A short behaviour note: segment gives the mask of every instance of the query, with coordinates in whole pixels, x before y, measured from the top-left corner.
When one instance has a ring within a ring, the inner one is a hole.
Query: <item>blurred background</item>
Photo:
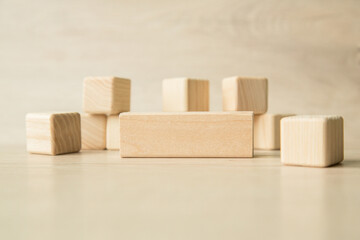
[[[163,78],[184,76],[209,79],[211,84],[211,111],[220,111],[222,103],[221,94],[221,79],[234,75],[260,77],[267,77],[269,81],[269,113],[321,114],[341,114],[345,120],[345,147],[359,149],[360,123],[360,0],[288,0],[284,1],[278,0],[186,0],[176,1],[154,0],[77,0],[34,0],[30,1],[16,0],[0,0],[0,145],[25,144],[25,113],[30,112],[53,111],[81,111],[82,101],[82,81],[85,76],[98,75],[113,75],[132,79],[132,111],[161,111],[161,83]]]

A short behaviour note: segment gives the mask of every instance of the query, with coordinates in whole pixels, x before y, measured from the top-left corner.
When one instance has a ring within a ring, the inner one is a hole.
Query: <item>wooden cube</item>
[[[84,79],[83,107],[84,112],[94,114],[118,114],[121,112],[125,112],[130,111],[130,99],[131,81],[128,79],[113,77],[88,77]]]
[[[276,150],[280,149],[280,120],[285,117],[291,116],[294,114],[271,114],[268,113],[264,114],[254,115],[254,149],[271,150]]]
[[[195,111],[209,111],[209,80],[203,80],[184,78],[173,78],[171,79],[165,79],[163,82],[163,111],[174,111],[178,112]]]
[[[120,122],[119,115],[111,115],[107,117],[107,134],[106,148],[109,150],[119,150],[120,144]]]
[[[27,151],[31,153],[54,155],[68,153],[76,152],[80,151],[81,145],[81,138],[80,115],[79,113],[31,113],[26,115],[26,119]]]
[[[82,145],[82,149],[87,150],[102,150],[106,148],[106,125],[107,119],[106,115],[81,114],[81,127]]]
[[[224,78],[222,83],[223,103],[223,111],[252,111],[256,114],[262,114],[267,111],[268,103],[268,80],[265,78],[258,78],[236,77]]]
[[[126,113],[120,114],[120,155],[124,157],[253,157],[253,113],[251,112],[189,112],[166,113]]]
[[[343,118],[339,116],[294,116],[281,119],[281,160],[283,164],[290,165],[295,165],[317,167],[327,167],[338,163],[342,161],[344,157]]]

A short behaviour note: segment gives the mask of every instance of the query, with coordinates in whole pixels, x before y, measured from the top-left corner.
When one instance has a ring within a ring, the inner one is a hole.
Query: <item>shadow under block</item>
[[[81,129],[82,145],[82,149],[87,150],[102,150],[106,148],[106,125],[107,119],[106,115],[81,114]]]
[[[68,153],[76,152],[80,151],[81,145],[81,132],[80,113],[31,113],[26,115],[27,151],[31,153],[54,155]]]
[[[173,78],[163,80],[162,90],[163,94],[163,111],[173,111],[177,112],[196,111],[209,111],[209,80],[203,80],[184,78]]]
[[[266,113],[268,106],[268,80],[265,78],[259,78],[237,77],[224,78],[222,82],[223,106],[223,111],[252,111],[256,114],[261,114]]]
[[[343,118],[339,116],[294,116],[281,119],[281,163],[288,165],[295,165],[317,167],[325,167],[333,165],[343,161],[344,155],[343,121]]]
[[[107,136],[106,144],[106,148],[110,150],[119,150],[120,146],[120,124],[119,115],[111,115],[107,117],[107,132],[106,136]]]
[[[120,114],[120,153],[121,157],[253,157],[253,112],[192,112],[164,113],[126,113]]]
[[[254,115],[254,149],[271,150],[280,150],[280,121],[283,117],[293,116],[293,114],[272,114],[266,113],[264,114]]]
[[[125,112],[130,111],[130,101],[131,81],[128,79],[113,77],[88,77],[84,79],[83,108],[84,112],[94,114],[118,114],[121,112]]]

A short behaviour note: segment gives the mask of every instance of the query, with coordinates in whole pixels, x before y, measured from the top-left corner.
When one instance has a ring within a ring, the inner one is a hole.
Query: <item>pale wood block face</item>
[[[223,79],[222,85],[223,97],[223,111],[252,111],[256,114],[261,114],[266,113],[268,105],[268,80],[265,78],[255,78],[233,77]]]
[[[87,150],[102,150],[106,148],[106,127],[107,119],[106,115],[81,114],[81,127],[82,145],[82,149]]]
[[[254,115],[254,149],[271,150],[276,150],[280,149],[280,120],[285,117],[292,116],[294,114],[271,114],[268,113],[264,114]]]
[[[188,86],[188,82],[187,78],[176,78],[172,79],[167,79],[163,80],[162,92],[163,94],[163,111],[177,111],[181,112],[188,111],[188,96],[187,92]]]
[[[122,157],[253,157],[253,112],[237,112],[231,113],[221,112],[217,113],[207,112],[187,112],[185,113],[125,113],[120,115],[120,153]]]
[[[107,117],[107,135],[106,133],[107,139],[106,144],[106,148],[110,150],[119,150],[120,146],[120,122],[119,115],[112,115]]]
[[[53,148],[53,132],[51,128],[51,114],[33,114],[31,113],[26,115],[26,127],[27,147],[27,151],[32,153],[53,154],[55,150]]]
[[[318,167],[325,167],[333,165],[343,161],[344,155],[344,151],[343,147],[344,143],[343,136],[343,118],[338,116],[296,116],[282,119],[281,122],[281,160],[283,164]]]
[[[184,78],[173,78],[171,79],[165,79],[163,82],[163,111],[185,112],[186,111],[209,111],[209,80],[203,80]]]
[[[33,153],[54,155],[68,153],[76,152],[80,151],[81,145],[81,140],[80,113],[33,113],[26,116],[27,147],[28,152]]]
[[[97,114],[118,114],[122,112],[130,111],[130,103],[131,81],[128,79],[113,77],[86,77],[84,81],[83,106],[84,112],[88,113]]]

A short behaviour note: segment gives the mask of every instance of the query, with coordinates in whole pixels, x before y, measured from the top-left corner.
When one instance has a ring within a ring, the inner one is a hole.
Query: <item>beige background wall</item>
[[[146,1],[100,0],[85,1],[53,0],[0,0],[0,145],[25,143],[24,117],[26,112],[61,110],[81,111],[82,93],[82,78],[88,75],[113,75],[132,78],[133,82],[132,109],[136,111],[161,111],[161,82],[163,78],[185,76],[207,78],[211,81],[211,111],[221,110],[221,79],[232,75],[255,76],[267,76],[270,81],[269,112],[288,112],[302,114],[339,114],[344,116],[346,127],[346,147],[351,148],[359,147],[360,131],[360,1],[356,0],[318,0],[286,1],[194,0],[171,1],[159,0]]]

